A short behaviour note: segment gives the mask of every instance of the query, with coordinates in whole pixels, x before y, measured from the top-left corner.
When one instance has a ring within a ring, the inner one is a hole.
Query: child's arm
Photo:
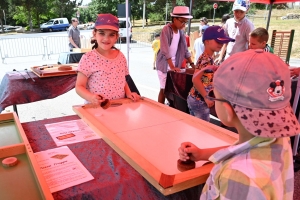
[[[134,100],[132,101],[136,101],[140,100],[140,95],[139,95],[135,92],[131,92],[131,91],[129,87],[127,82],[124,88],[125,92],[127,98]]]
[[[192,79],[194,85],[197,90],[201,95],[204,99],[204,100],[206,103],[208,107],[212,107],[214,105],[214,101],[212,101],[206,98],[207,94],[207,93],[202,82],[201,77],[203,76],[205,68],[197,72],[195,70],[195,72]]]
[[[223,146],[212,148],[201,149],[192,143],[188,142],[183,142],[185,143],[182,143],[178,150],[179,152],[179,156],[180,160],[185,161],[191,159],[189,160],[195,161],[204,160],[208,160],[211,155],[212,155],[219,150],[224,148],[228,146]]]
[[[83,73],[79,72],[78,71],[77,78],[75,88],[76,91],[78,95],[89,102],[93,104],[99,105],[104,99],[102,101],[102,99],[98,94],[94,94],[90,92],[86,89],[87,79],[88,79]]]
[[[228,43],[226,45],[225,43],[219,53],[219,56],[218,57],[214,62],[218,64],[221,63],[223,57],[225,52],[226,52],[227,47]]]

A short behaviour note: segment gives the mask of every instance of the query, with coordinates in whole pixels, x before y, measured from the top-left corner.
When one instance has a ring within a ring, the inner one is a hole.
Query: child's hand
[[[201,160],[199,159],[201,156],[200,149],[192,143],[188,142],[185,142],[181,144],[182,145],[178,148],[179,154],[179,156],[180,160],[185,161],[189,160],[196,161]]]
[[[103,102],[105,99],[100,95],[96,94],[92,94],[91,98],[87,100],[90,102],[90,103],[96,106],[99,106],[101,102]]]
[[[209,108],[213,107],[214,105],[214,101],[212,101],[206,98],[204,98],[205,102]]]
[[[132,94],[127,95],[127,99],[128,98],[134,101],[139,101],[141,97],[139,97],[141,96],[134,92],[130,93]]]

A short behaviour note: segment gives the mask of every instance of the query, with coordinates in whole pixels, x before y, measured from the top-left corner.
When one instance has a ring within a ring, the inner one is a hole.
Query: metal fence
[[[10,38],[8,39],[1,39],[0,42],[0,50],[2,61],[4,64],[4,59],[7,58],[23,57],[32,56],[43,55],[41,56],[45,57],[45,43],[43,38]]]
[[[43,59],[49,58],[51,55],[58,54],[64,52],[69,52],[69,40],[67,36],[50,36],[46,37],[35,37],[13,38],[0,38],[0,54],[3,64],[6,58],[26,57],[31,56],[39,56],[39,55],[43,56]],[[154,33],[133,33],[132,38],[130,42],[130,48],[138,48],[147,47],[151,46],[151,44],[154,38]],[[82,35],[81,38],[81,48],[92,48],[91,39],[90,37],[86,37]],[[122,45],[121,39],[116,45],[117,49],[121,49]]]

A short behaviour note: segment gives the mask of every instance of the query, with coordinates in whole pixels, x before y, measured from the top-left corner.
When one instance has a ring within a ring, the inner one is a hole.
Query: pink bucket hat
[[[298,135],[300,131],[300,127],[290,105],[291,91],[291,85],[290,72],[288,66],[277,56],[268,52],[265,52],[261,49],[251,49],[244,52],[234,54],[224,61],[214,75],[214,88],[221,94],[223,98],[230,102],[236,114],[243,125],[252,135],[263,137],[275,138]]]
[[[119,23],[118,18],[111,14],[99,14],[96,20],[95,24],[95,28],[98,29],[107,29],[112,30],[119,31]]]

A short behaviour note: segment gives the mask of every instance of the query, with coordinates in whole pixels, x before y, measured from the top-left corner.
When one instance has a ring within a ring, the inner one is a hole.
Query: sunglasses
[[[224,99],[221,99],[215,98],[214,91],[212,90],[210,90],[207,95],[206,98],[212,101],[216,101],[225,102],[231,105],[232,104],[228,101]]]
[[[76,20],[72,20],[72,22],[79,22]]]
[[[178,18],[176,18],[177,20],[183,24],[188,24],[188,21],[182,21]]]

